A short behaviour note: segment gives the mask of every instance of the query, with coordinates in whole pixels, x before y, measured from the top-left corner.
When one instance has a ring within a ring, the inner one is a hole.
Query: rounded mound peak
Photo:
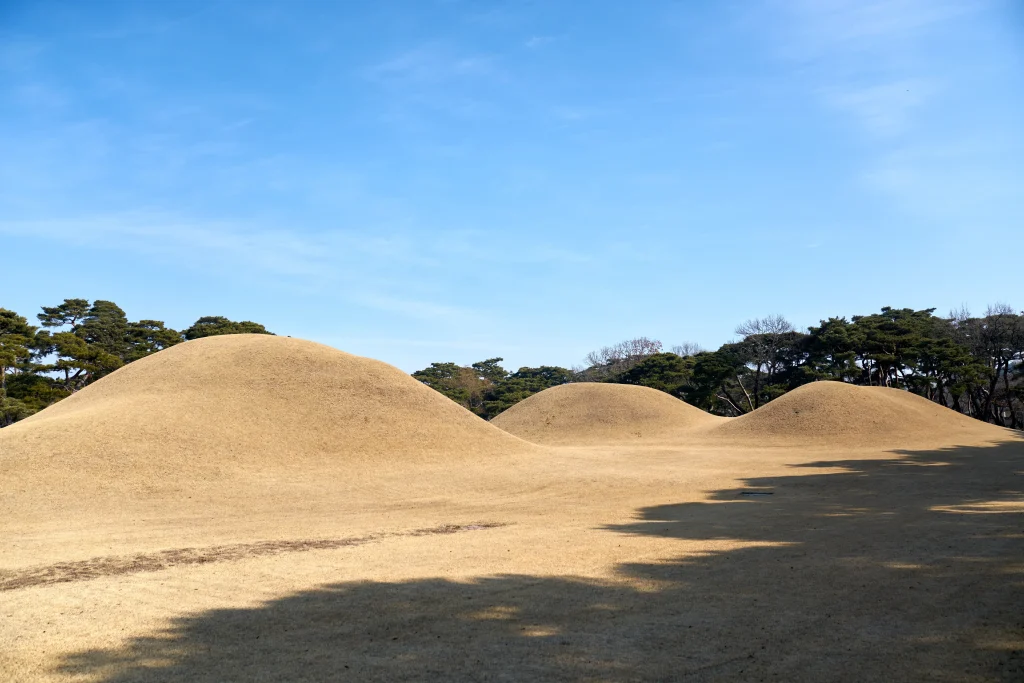
[[[0,463],[9,473],[19,461],[39,470],[67,467],[77,476],[123,474],[134,478],[185,477],[204,469],[258,471],[310,461],[332,461],[345,467],[368,463],[378,467],[412,461],[433,462],[519,452],[533,448],[489,424],[393,366],[307,341],[275,336],[253,334],[209,337],[186,342],[132,363],[24,421],[0,431]]]
[[[556,445],[592,445],[608,443],[660,440],[707,427],[721,420],[661,391],[642,386],[599,383],[571,383],[546,389],[520,402],[494,418],[491,423],[512,434],[533,443]]]
[[[841,447],[876,446],[909,447],[939,443],[953,443],[960,439],[1003,436],[1001,430],[968,417],[907,391],[883,387],[867,387],[832,381],[819,381],[798,387],[752,412],[719,425],[713,431],[714,436],[771,445],[775,442],[818,442]]]

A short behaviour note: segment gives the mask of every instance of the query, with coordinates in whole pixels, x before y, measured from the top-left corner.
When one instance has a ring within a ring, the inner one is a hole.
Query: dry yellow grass
[[[839,382],[821,381],[802,386],[746,415],[720,424],[708,435],[712,438],[735,439],[760,443],[818,443],[835,448],[863,447],[916,448],[972,442],[997,433],[997,429],[943,407],[909,392],[885,387],[861,387]]]
[[[2,432],[8,463],[16,453],[33,459],[35,468],[41,455],[59,468],[71,463],[99,471],[111,468],[132,476],[140,466],[142,477],[150,477],[156,451],[162,466],[171,469],[198,464],[230,463],[234,466],[275,466],[299,458],[331,459],[347,465],[402,463],[474,455],[510,454],[530,447],[464,410],[392,366],[310,342],[266,335],[232,335],[187,342],[129,365],[50,408]],[[452,452],[452,443],[463,443],[468,451]]]
[[[513,406],[493,419],[493,424],[510,433],[535,443],[557,445],[596,445],[621,442],[640,442],[682,438],[691,432],[705,429],[720,422],[721,418],[713,416],[667,394],[647,387],[597,383],[573,383],[554,387],[536,394]]]
[[[485,423],[390,366],[303,341],[240,335],[191,342],[131,365],[0,435],[0,681],[97,681],[549,680],[1006,681],[1024,677],[1024,442],[1011,432],[973,422],[901,392],[821,384],[798,390],[741,419],[712,419],[669,397],[636,387],[578,386],[545,391],[494,423],[557,446],[531,444]],[[553,419],[531,427],[530,414]]]
[[[409,477],[415,467],[436,464],[457,468],[462,461],[481,463],[500,457],[505,463],[528,457],[538,449],[490,425],[392,366],[305,341],[264,335],[234,335],[187,342],[131,364],[48,409],[0,432],[0,475],[6,484],[0,507],[7,519],[28,513],[47,520],[61,515],[76,518],[146,515],[152,507],[173,506],[179,510],[236,510],[238,504],[259,509],[265,487],[278,483],[284,488],[313,474],[339,490],[360,482],[368,470],[378,480]]]

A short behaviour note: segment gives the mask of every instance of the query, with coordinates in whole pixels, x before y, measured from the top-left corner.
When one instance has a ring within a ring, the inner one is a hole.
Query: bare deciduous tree
[[[643,359],[662,351],[662,342],[644,337],[638,337],[588,353],[584,360],[588,366],[583,373],[589,373],[594,377],[602,377],[627,371]]]
[[[671,352],[683,357],[693,356],[704,351],[704,350],[699,344],[692,342],[686,341],[670,348]]]
[[[748,357],[748,362],[754,372],[753,405],[755,410],[760,404],[762,377],[767,377],[769,383],[775,373],[780,351],[785,342],[786,336],[795,331],[791,323],[781,315],[777,314],[761,318],[750,319],[736,327],[735,333],[743,337],[743,344]]]
[[[779,335],[794,331],[792,324],[787,321],[784,316],[778,314],[768,316],[764,318],[757,318],[749,320],[737,326],[735,333],[743,337],[747,337],[753,335]]]

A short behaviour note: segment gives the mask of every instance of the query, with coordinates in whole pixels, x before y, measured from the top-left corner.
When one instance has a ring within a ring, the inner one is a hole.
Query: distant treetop
[[[189,340],[212,336],[231,334],[273,334],[261,324],[250,321],[236,322],[222,316],[206,316],[200,318],[190,327],[183,331],[184,339]]]

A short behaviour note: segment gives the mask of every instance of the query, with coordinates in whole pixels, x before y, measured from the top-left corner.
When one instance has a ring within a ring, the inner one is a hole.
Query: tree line
[[[819,380],[832,380],[867,386],[884,386],[911,391],[948,408],[983,421],[1017,429],[1024,429],[1024,315],[1001,303],[988,308],[983,316],[972,316],[966,309],[936,317],[935,309],[883,308],[876,314],[829,318],[801,332],[779,314],[747,321],[735,328],[736,339],[711,352],[689,342],[666,350],[660,341],[639,337],[589,353],[583,366],[571,368],[546,366],[509,373],[500,366],[501,358],[493,358],[466,366],[436,362],[412,375],[484,418],[490,418],[532,394],[549,387],[570,382],[608,382],[639,385],[659,389],[716,415],[742,416],[800,385]]]
[[[780,314],[746,321],[735,329],[736,338],[713,352],[688,342],[666,350],[660,341],[641,337],[589,352],[580,366],[569,368],[554,366],[524,367],[512,373],[501,366],[502,358],[494,357],[464,367],[453,362],[432,363],[412,376],[487,420],[541,390],[571,382],[609,382],[645,386],[663,391],[711,413],[728,416],[743,415],[803,384],[823,379],[903,389],[974,418],[1015,429],[1024,429],[1024,314],[998,303],[977,317],[962,309],[943,317],[935,315],[935,309],[883,308],[876,314],[829,318],[800,332]],[[0,428],[21,420],[126,364],[186,340],[221,334],[252,333],[272,334],[261,324],[215,316],[202,317],[185,330],[177,331],[156,320],[129,321],[121,308],[107,300],[68,299],[56,306],[43,306],[36,325],[14,312],[0,307]]]
[[[121,308],[109,300],[66,299],[58,306],[44,306],[37,316],[39,326],[31,324],[27,318],[5,308],[0,308],[0,427],[7,426],[39,411],[128,363],[187,340],[222,334],[251,333],[271,334],[263,325],[249,321],[236,322],[221,316],[202,317],[185,330],[177,331],[156,320],[129,321]]]

